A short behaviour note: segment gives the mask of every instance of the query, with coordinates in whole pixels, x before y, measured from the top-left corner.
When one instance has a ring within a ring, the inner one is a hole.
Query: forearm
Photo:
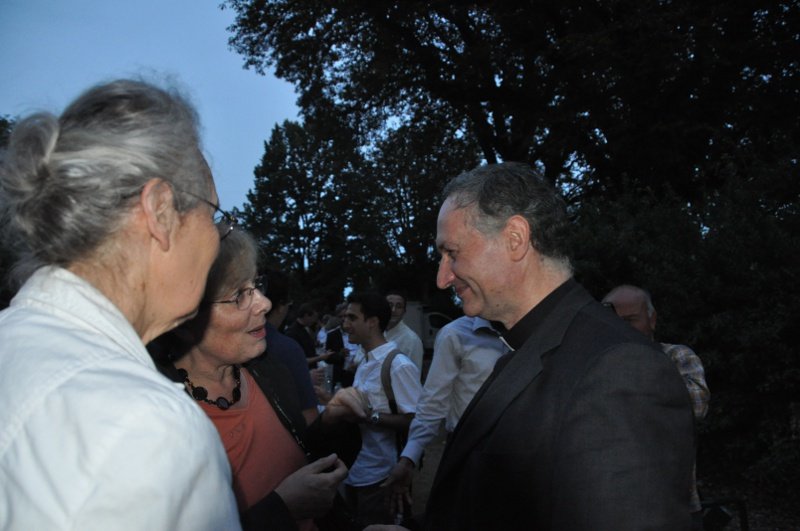
[[[442,419],[428,420],[424,420],[417,416],[411,421],[408,440],[403,450],[401,455],[416,464],[418,464],[423,452],[428,444],[433,440],[438,433],[440,428]]]
[[[409,426],[414,416],[414,413],[402,414],[380,413],[377,423],[373,423],[374,426],[391,429],[398,431],[408,429]]]
[[[273,491],[241,514],[241,522],[243,531],[253,531],[266,529],[297,530],[297,525],[289,509],[279,494]]]

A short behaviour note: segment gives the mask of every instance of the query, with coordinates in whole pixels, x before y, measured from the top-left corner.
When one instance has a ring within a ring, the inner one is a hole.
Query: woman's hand
[[[276,487],[275,492],[280,496],[292,515],[296,520],[319,517],[325,514],[331,507],[338,485],[347,476],[348,470],[346,466],[335,454],[331,454],[299,469],[287,477]]]

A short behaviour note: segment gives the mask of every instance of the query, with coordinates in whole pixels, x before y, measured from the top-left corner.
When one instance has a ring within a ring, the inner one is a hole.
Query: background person
[[[621,285],[612,289],[603,299],[603,303],[610,305],[618,316],[647,337],[653,340],[656,326],[657,314],[650,295],[646,290],[632,285]],[[710,393],[704,375],[704,370],[701,360],[692,349],[684,345],[659,343],[662,349],[670,358],[676,366],[683,379],[690,396],[696,422],[704,419],[708,411]],[[695,464],[690,491],[690,509],[693,520],[693,529],[702,529],[702,508],[696,484],[696,466]]]
[[[410,490],[413,470],[421,461],[424,450],[438,434],[443,420],[448,437],[453,433],[463,412],[480,387],[490,374],[496,362],[508,349],[489,322],[479,317],[463,316],[445,325],[438,333],[435,341],[433,359],[409,431],[408,440],[397,463],[384,486],[393,488],[392,511],[403,511],[404,502],[411,505]]]
[[[387,328],[384,334],[387,340],[395,343],[398,349],[406,355],[417,367],[422,372],[423,364],[424,350],[422,342],[418,335],[402,321],[406,312],[406,305],[407,303],[405,295],[397,291],[391,291],[386,294],[386,298],[392,311]]]
[[[360,446],[359,430],[355,424],[341,422],[345,417],[354,420],[365,417],[358,394],[352,389],[344,390],[331,400],[323,414],[307,429],[291,377],[284,365],[268,356],[259,358],[266,346],[265,314],[272,307],[256,277],[256,243],[247,233],[235,229],[221,244],[219,256],[212,267],[198,315],[171,333],[173,343],[169,358],[160,368],[173,381],[182,384],[216,426],[228,456],[233,474],[233,487],[245,527],[253,529],[287,529],[295,525],[302,530],[315,528],[312,518],[324,516],[332,505],[337,487],[347,474],[345,462],[352,463]]]
[[[214,224],[218,200],[211,173],[201,152],[196,113],[180,95],[139,81],[119,80],[88,89],[57,117],[46,113],[26,117],[16,125],[0,164],[0,221],[7,248],[17,253],[16,278],[25,283],[0,317],[0,400],[12,406],[0,409],[0,529],[145,529],[206,530],[239,529],[239,520],[230,483],[230,469],[216,430],[191,399],[160,375],[143,344],[183,322],[195,313],[221,238],[233,227],[224,215],[220,234]]]
[[[387,478],[398,457],[397,433],[407,430],[413,416],[420,393],[419,370],[404,354],[398,353],[388,361],[396,347],[394,343],[386,341],[383,334],[391,313],[388,302],[378,293],[354,293],[349,297],[343,327],[352,343],[361,345],[367,356],[356,372],[353,387],[360,392],[368,405],[369,414],[367,422],[361,424],[362,448],[345,481],[346,498],[359,524],[364,525],[375,523],[385,524],[393,522],[386,490],[381,485]],[[381,376],[385,361],[389,372],[389,377],[396,404],[396,412],[392,411]]]
[[[443,191],[443,202],[437,222],[437,247],[442,256],[436,281],[439,288],[452,288],[461,300],[465,315],[477,315],[503,326],[502,337],[512,351],[498,360],[492,373],[465,410],[442,457],[429,495],[424,525],[429,530],[597,530],[688,529],[690,524],[688,495],[693,460],[692,413],[685,387],[673,365],[654,344],[610,313],[573,279],[567,248],[569,223],[565,206],[557,191],[528,166],[517,162],[481,166],[450,181]]]
[[[303,303],[298,310],[298,315],[295,320],[286,330],[285,334],[299,343],[305,353],[307,364],[310,369],[316,368],[318,362],[326,360],[334,353],[322,350],[318,355],[317,350],[316,336],[319,325],[319,314],[313,303]]]
[[[318,400],[310,377],[307,363],[303,350],[297,342],[280,331],[292,304],[289,294],[289,278],[283,272],[272,270],[265,275],[266,290],[264,294],[272,303],[271,309],[267,312],[265,325],[266,335],[266,349],[260,357],[270,357],[280,362],[287,367],[292,377],[297,394],[300,407],[307,424],[311,424],[318,414]]]

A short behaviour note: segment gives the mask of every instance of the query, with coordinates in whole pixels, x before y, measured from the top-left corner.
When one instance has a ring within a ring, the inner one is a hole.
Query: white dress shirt
[[[397,346],[398,350],[407,356],[417,367],[421,372],[422,368],[424,350],[422,342],[418,335],[401,320],[394,328],[386,330],[384,334],[386,340],[394,342]]]
[[[0,316],[0,472],[0,529],[73,530],[240,530],[227,457],[214,426],[193,400],[178,386],[159,374],[138,335],[116,306],[92,286],[65,269],[44,266],[31,277]]]
[[[464,316],[451,322],[439,331],[435,342],[433,358],[409,433],[409,438],[401,455],[418,464],[424,449],[438,433],[441,421],[445,419],[445,427],[448,432],[452,432],[470,401],[491,372],[498,358],[509,350],[492,329],[487,321],[479,317],[468,317]]]
[[[371,485],[386,478],[397,460],[397,453],[395,431],[388,428],[361,423],[362,446],[345,482],[350,485],[357,486]],[[373,410],[385,414],[392,414],[381,381],[381,367],[386,356],[398,347],[392,342],[388,342],[367,353],[366,361],[359,366],[355,375],[353,387],[365,393]],[[414,413],[421,390],[419,369],[405,356],[400,354],[393,359],[391,367],[391,382],[399,414]]]

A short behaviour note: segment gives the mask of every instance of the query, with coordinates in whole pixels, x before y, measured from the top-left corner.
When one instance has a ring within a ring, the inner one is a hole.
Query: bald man
[[[633,285],[621,285],[611,290],[603,299],[603,303],[612,307],[618,316],[647,337],[653,340],[656,327],[657,314],[650,295],[646,290]],[[707,413],[710,393],[705,380],[702,362],[692,349],[684,345],[660,343],[662,350],[669,355],[683,378],[691,399],[695,418],[698,421],[704,419]],[[693,521],[693,529],[702,529],[702,510],[696,485],[695,471],[693,471],[693,479],[690,494],[690,509]]]

